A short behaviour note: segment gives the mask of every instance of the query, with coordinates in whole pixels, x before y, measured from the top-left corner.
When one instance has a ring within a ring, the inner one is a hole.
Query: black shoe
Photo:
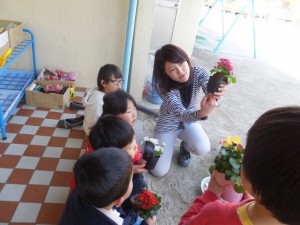
[[[70,101],[69,106],[70,109],[77,110],[84,110],[85,108],[82,103],[78,102]]]
[[[83,124],[84,116],[80,116],[80,117],[69,119],[60,120],[58,121],[58,125],[63,128],[69,129],[73,127],[78,126],[82,124]]]
[[[178,164],[183,167],[188,167],[190,163],[190,159],[191,157],[190,152],[189,152],[184,148],[184,144],[183,144],[184,142],[182,141],[180,145],[180,152],[178,160]]]

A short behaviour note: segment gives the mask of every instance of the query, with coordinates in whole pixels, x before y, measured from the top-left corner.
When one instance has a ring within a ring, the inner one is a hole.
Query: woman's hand
[[[215,108],[216,108],[216,101],[214,95],[210,94],[206,95],[202,98],[200,105],[201,109],[200,108],[199,115],[200,117],[204,117],[208,116],[211,111]]]
[[[149,171],[144,168],[146,164],[146,161],[145,160],[141,158],[142,159],[138,160],[137,164],[134,164],[133,167],[133,171],[134,175],[136,173],[143,173]]]
[[[215,100],[219,99],[224,95],[224,91],[226,90],[225,86],[222,86],[218,88],[218,92],[214,92],[213,95],[213,96]]]

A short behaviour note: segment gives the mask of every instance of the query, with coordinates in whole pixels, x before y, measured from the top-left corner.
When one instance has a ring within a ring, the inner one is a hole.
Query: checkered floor
[[[48,109],[28,106],[24,103],[20,103],[18,107],[10,118],[6,127],[8,139],[4,141],[0,140],[0,225],[11,224],[58,224],[61,215],[68,195],[71,176],[74,163],[85,150],[87,142],[82,126],[71,129],[65,129],[58,127],[57,123],[59,119],[69,118],[73,118],[83,114],[83,110],[70,110],[68,107],[63,110]],[[76,96],[75,101],[81,101],[86,89],[84,88],[76,88]]]

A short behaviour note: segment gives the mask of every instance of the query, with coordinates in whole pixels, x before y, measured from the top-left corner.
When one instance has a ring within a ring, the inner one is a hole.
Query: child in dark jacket
[[[135,133],[132,126],[126,121],[122,119],[117,116],[109,115],[105,115],[100,117],[95,125],[92,129],[90,133],[89,139],[90,143],[89,142],[90,147],[86,154],[95,151],[92,149],[99,149],[105,147],[116,147],[126,151],[132,158],[134,164],[133,187],[132,191],[131,196],[135,195],[139,193],[145,188],[147,188],[147,185],[145,181],[141,172],[146,171],[143,167],[145,166],[144,160],[140,159],[141,155],[138,151],[138,146],[135,140]],[[131,209],[130,199],[127,199],[122,206],[123,210],[128,213]],[[73,176],[70,189],[72,191],[75,186],[74,178]],[[138,154],[139,163],[135,159]]]
[[[135,224],[138,218],[137,214],[125,215],[120,206],[124,200],[128,198],[132,190],[132,180],[133,172],[132,159],[127,152],[118,148],[111,147],[107,148],[103,148],[85,155],[78,159],[74,167],[76,188],[72,192],[69,197],[59,224],[60,225],[128,225]],[[153,217],[147,221],[141,221],[140,225],[155,225],[156,221],[156,217]]]

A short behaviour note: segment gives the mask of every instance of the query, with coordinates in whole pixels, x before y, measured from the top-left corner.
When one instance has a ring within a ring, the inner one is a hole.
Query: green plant
[[[151,138],[147,136],[148,137],[144,137],[144,141],[141,143],[143,144],[143,142],[147,141],[148,141],[154,144],[155,147],[153,155],[154,157],[158,157],[163,154],[163,148],[165,147],[165,143],[163,142],[160,144],[158,139],[152,138]]]
[[[156,194],[153,193],[146,189],[143,189],[143,191],[134,197],[133,196],[132,202],[133,208],[136,213],[145,220],[149,219],[151,216],[156,215],[157,215],[158,211],[161,207],[161,197]]]
[[[228,84],[232,82],[233,84],[236,83],[236,77],[233,76],[233,67],[230,60],[225,58],[220,58],[218,62],[217,61],[217,66],[210,70],[212,76],[216,74],[220,75],[224,77],[227,83]]]
[[[244,155],[244,149],[242,145],[240,143],[240,137],[236,136],[232,137],[233,136],[229,136],[226,141],[225,140],[223,144],[218,151],[219,154],[215,157],[214,162],[214,164],[209,167],[209,172],[212,174],[214,170],[225,174],[225,178],[226,180],[230,180],[234,182],[234,187],[235,191],[239,193],[243,193],[245,191],[240,177],[241,165]]]

